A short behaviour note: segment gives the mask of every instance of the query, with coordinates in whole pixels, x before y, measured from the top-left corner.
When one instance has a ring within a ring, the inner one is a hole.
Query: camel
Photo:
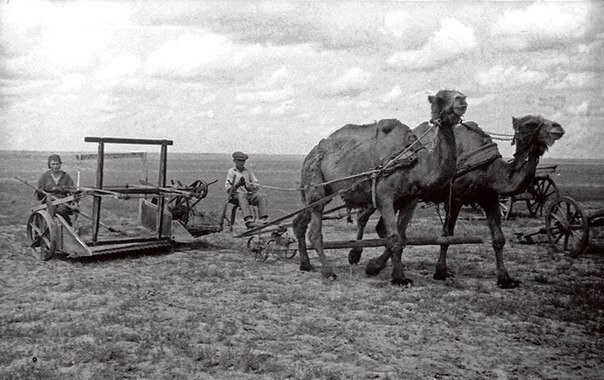
[[[516,144],[516,151],[512,162],[503,160],[490,136],[473,122],[463,122],[455,127],[454,131],[457,147],[458,167],[453,181],[452,194],[448,185],[436,190],[430,189],[421,195],[423,200],[434,203],[444,203],[446,215],[443,231],[443,236],[452,236],[459,213],[463,204],[477,203],[484,211],[492,238],[492,245],[496,256],[497,285],[502,288],[516,288],[520,283],[509,275],[505,267],[502,254],[505,240],[501,227],[501,217],[499,205],[499,195],[506,196],[523,193],[533,180],[539,160],[546,150],[564,135],[565,131],[557,122],[538,116],[529,115],[519,118],[512,117],[514,133],[512,144]],[[447,269],[447,257],[448,245],[441,245],[440,254],[433,277],[438,280],[443,280],[453,275]],[[366,267],[366,273],[371,276],[379,273],[386,265],[390,252],[386,249],[382,255],[369,261]],[[357,239],[362,239],[364,228],[371,214],[376,210],[369,207],[359,214]],[[350,250],[349,262],[354,265],[360,261],[362,249]],[[425,121],[413,130],[416,136],[422,135],[430,125]],[[385,236],[383,223],[380,219],[376,228],[378,235]],[[420,140],[423,144],[430,145],[430,134]],[[396,205],[404,211],[405,205]]]
[[[308,208],[297,215],[293,222],[293,230],[298,241],[300,256],[300,271],[314,271],[307,252],[306,233],[310,222],[309,240],[319,256],[323,277],[333,280],[337,277],[324,253],[322,230],[322,213],[328,201],[338,194],[349,208],[363,208],[374,204],[382,216],[385,229],[385,245],[393,257],[392,285],[409,285],[413,282],[404,276],[401,255],[406,241],[405,232],[408,223],[412,216],[422,190],[440,188],[450,181],[455,172],[456,154],[453,126],[457,124],[467,109],[466,96],[456,90],[442,90],[429,98],[432,120],[438,128],[434,151],[419,150],[401,161],[396,159],[407,151],[407,147],[420,145],[408,126],[395,119],[388,119],[368,125],[357,125],[349,124],[337,130],[313,148],[305,158],[301,172],[302,200]],[[365,174],[381,166],[390,169],[372,177]],[[394,207],[395,202],[401,206],[398,221]]]

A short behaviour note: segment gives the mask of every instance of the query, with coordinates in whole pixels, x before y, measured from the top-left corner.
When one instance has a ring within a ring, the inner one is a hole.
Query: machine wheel
[[[543,212],[546,204],[551,197],[559,197],[559,191],[554,181],[549,177],[535,178],[529,191],[533,198],[526,200],[526,205],[531,217],[539,217],[543,216]]]
[[[570,197],[564,196],[551,204],[545,217],[546,231],[549,240],[556,250],[563,252],[569,252],[571,257],[576,257],[586,248],[589,238],[589,226],[587,217],[576,202]]]
[[[27,225],[27,235],[30,240],[35,256],[40,259],[45,261],[51,259],[55,253],[57,238],[57,229],[55,221],[46,210],[41,210],[32,214],[29,219]]]
[[[267,260],[269,255],[269,254],[275,250],[275,241],[271,239],[254,251],[254,258],[256,261],[263,262]]]
[[[253,255],[256,261],[266,261],[269,253],[267,248],[268,244],[262,237],[256,235],[249,238],[247,242],[247,248],[249,252]],[[273,243],[273,240],[268,241]]]

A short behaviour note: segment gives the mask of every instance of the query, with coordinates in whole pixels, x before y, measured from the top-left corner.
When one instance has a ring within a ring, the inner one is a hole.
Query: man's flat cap
[[[246,160],[250,157],[248,155],[240,151],[237,151],[233,153],[232,156],[234,160]]]

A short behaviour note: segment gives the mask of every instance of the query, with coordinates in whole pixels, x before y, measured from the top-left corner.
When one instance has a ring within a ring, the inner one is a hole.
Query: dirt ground
[[[299,272],[297,254],[292,260],[273,255],[265,262],[257,262],[245,248],[245,239],[235,239],[229,231],[207,236],[191,247],[165,252],[119,255],[89,259],[54,259],[43,263],[32,256],[22,223],[2,221],[0,232],[0,378],[55,379],[145,378],[346,379],[599,379],[604,371],[604,257],[599,246],[574,259],[552,250],[547,244],[525,245],[515,242],[513,232],[541,223],[527,218],[504,223],[508,242],[504,251],[509,274],[523,282],[518,289],[504,290],[496,286],[494,258],[485,221],[475,215],[459,222],[458,234],[485,236],[485,244],[451,246],[448,264],[457,276],[444,282],[432,279],[438,246],[407,247],[403,254],[407,275],[415,282],[411,288],[390,286],[390,265],[377,277],[366,278],[363,268],[367,260],[380,252],[379,248],[366,249],[359,266],[349,266],[346,250],[327,251],[339,278],[334,282],[323,280],[318,272]],[[438,222],[433,213],[420,213],[412,223],[408,234],[438,235]],[[354,226],[341,221],[328,221],[325,240],[354,238]],[[321,267],[315,254],[311,253],[312,264]]]

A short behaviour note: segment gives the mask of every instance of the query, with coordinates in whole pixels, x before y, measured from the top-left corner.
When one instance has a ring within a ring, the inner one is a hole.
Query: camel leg
[[[412,282],[404,276],[401,256],[404,245],[404,241],[399,234],[397,219],[393,205],[392,199],[387,198],[383,199],[379,199],[379,208],[387,235],[385,245],[386,249],[392,256],[393,266],[391,283],[394,285],[407,285]],[[373,259],[367,263],[366,272],[369,274],[373,268],[383,266],[381,262]],[[412,210],[415,208],[416,201],[403,207],[407,212],[410,205]]]
[[[505,267],[503,257],[503,248],[505,244],[505,237],[501,229],[501,218],[497,195],[481,202],[481,205],[485,212],[492,237],[492,243],[496,258],[497,285],[501,288],[516,288],[520,283],[520,281],[513,279],[508,273]]]
[[[335,280],[337,276],[335,274],[332,267],[324,253],[323,247],[322,224],[322,215],[323,207],[319,206],[311,210],[311,220],[310,225],[309,238],[318,255],[322,265],[321,271],[324,278],[332,279]]]
[[[294,218],[293,223],[293,228],[294,234],[298,242],[298,247],[300,255],[300,264],[299,269],[302,271],[313,271],[314,269],[310,262],[307,250],[306,239],[306,234],[309,223],[311,219],[311,215],[310,211],[304,211],[299,214]]]
[[[406,243],[406,228],[413,215],[417,203],[417,199],[411,199],[408,203],[404,203],[402,208],[399,211],[398,217],[396,225],[397,231],[397,235],[399,236],[400,246],[387,242],[386,243],[386,247],[391,253],[391,257],[393,266],[392,279],[392,284],[397,285],[411,285],[412,281],[404,276],[403,270],[403,266],[401,257]],[[388,229],[388,224],[386,219],[384,220],[387,231]],[[388,239],[393,235],[389,235]]]
[[[452,205],[445,203],[445,222],[443,228],[443,236],[453,236],[456,223],[462,206],[461,202],[455,199]],[[448,271],[447,264],[447,255],[449,244],[442,244],[440,247],[440,255],[436,265],[436,269],[433,278],[437,280],[444,280],[449,277],[453,277],[455,275]]]
[[[371,206],[369,206],[360,212],[357,218],[357,235],[356,240],[362,240],[363,238],[364,230],[369,219],[376,209]],[[358,264],[360,260],[363,249],[362,247],[354,247],[349,252],[348,259],[350,264]]]
[[[387,263],[390,258],[390,251],[386,247],[380,256],[374,258],[369,261],[366,266],[366,275],[373,276],[378,274],[386,267]],[[387,234],[383,219],[381,216],[376,226],[375,230],[379,238],[385,239],[387,236]]]

